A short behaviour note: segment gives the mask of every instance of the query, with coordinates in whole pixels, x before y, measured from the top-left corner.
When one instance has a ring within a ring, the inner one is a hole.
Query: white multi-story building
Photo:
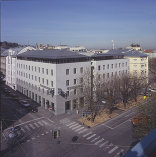
[[[6,84],[11,87],[11,88],[16,90],[16,58],[17,54],[20,54],[26,51],[31,50],[36,50],[32,47],[28,46],[29,47],[22,47],[14,48],[7,50],[8,55],[7,53],[6,58]]]
[[[123,56],[113,55],[115,56],[105,54],[101,55],[97,55],[89,56],[74,52],[63,50],[38,50],[34,51],[28,51],[17,56],[17,90],[29,97],[43,106],[47,109],[51,106],[53,111],[56,114],[60,114],[64,113],[69,110],[75,110],[75,102],[77,101],[84,104],[84,96],[80,94],[77,94],[79,89],[77,88],[80,84],[81,79],[79,78],[83,77],[84,72],[89,68],[94,67],[95,71],[102,74],[106,74],[112,76],[112,72],[115,75],[116,72],[122,74],[123,70],[126,73],[128,69],[128,60],[123,58]],[[105,64],[106,69],[103,68]]]

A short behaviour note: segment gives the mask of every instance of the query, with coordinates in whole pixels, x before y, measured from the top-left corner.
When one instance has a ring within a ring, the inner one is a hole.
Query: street
[[[135,108],[129,110],[120,114],[120,115],[97,126],[92,128],[88,128],[80,123],[76,120],[80,115],[73,114],[71,115],[66,114],[58,116],[53,116],[48,110],[46,111],[41,107],[39,107],[39,112],[35,113],[28,112],[24,109],[20,107],[17,100],[13,100],[6,95],[2,95],[1,103],[2,105],[2,119],[7,119],[2,121],[3,127],[3,132],[1,140],[3,146],[8,139],[8,135],[10,130],[13,125],[16,126],[16,125],[20,126],[26,138],[26,141],[15,146],[12,151],[8,150],[6,146],[3,148],[6,148],[2,151],[4,157],[16,157],[21,156],[28,157],[44,157],[42,156],[49,157],[53,156],[58,157],[85,157],[89,156],[93,157],[97,156],[102,157],[119,157],[124,155],[131,147],[136,140],[133,136],[133,129],[131,124],[130,119],[135,113]],[[61,134],[59,138],[54,139],[52,135],[52,131],[58,129],[59,129]],[[74,136],[78,137],[77,141],[71,141]],[[10,119],[12,121],[6,121]],[[57,143],[60,141],[60,144]]]

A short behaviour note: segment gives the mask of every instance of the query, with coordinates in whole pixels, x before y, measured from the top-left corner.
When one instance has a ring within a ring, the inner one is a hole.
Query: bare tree
[[[120,87],[118,81],[119,83],[119,79],[116,75],[115,77],[113,77],[111,81],[107,82],[105,82],[105,87],[106,91],[104,97],[107,102],[107,104],[109,108],[109,113],[111,114],[113,110],[114,109],[116,104],[120,99],[120,93],[119,95],[120,91]]]
[[[129,97],[130,99],[130,90],[131,92],[130,85],[130,79],[129,75],[124,75],[119,79],[120,91],[120,95],[124,105],[125,108],[128,102]]]
[[[137,97],[142,88],[144,84],[143,79],[141,78],[135,77],[137,76],[134,76],[130,77],[130,92],[131,96],[135,101],[136,103],[137,101]]]

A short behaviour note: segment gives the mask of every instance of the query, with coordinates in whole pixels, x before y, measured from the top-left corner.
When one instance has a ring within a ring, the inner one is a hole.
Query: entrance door
[[[65,110],[70,110],[71,103],[72,102],[69,101],[65,102]]]

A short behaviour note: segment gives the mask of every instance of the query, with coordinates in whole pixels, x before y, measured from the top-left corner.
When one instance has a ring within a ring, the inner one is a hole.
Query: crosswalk
[[[92,144],[95,144],[93,145],[97,146],[104,151],[108,153],[108,156],[113,157],[118,157],[122,154],[124,154],[124,150],[123,149],[116,145],[115,145],[108,140],[103,137],[100,136],[95,133],[89,129],[82,125],[77,122],[72,121],[67,118],[65,118],[59,121],[61,122],[59,123],[63,124],[70,129],[75,132],[82,136],[84,138]]]
[[[32,132],[37,131],[45,126],[50,126],[51,124],[51,122],[50,122],[45,119],[39,119],[41,120],[30,122],[31,123],[26,123],[18,126],[22,127],[21,128],[22,132],[26,134],[29,133],[31,134]],[[11,127],[10,129],[9,127],[8,129],[4,131],[4,136],[7,137],[8,137],[8,136],[10,132]],[[42,132],[44,130],[43,128]],[[44,133],[47,134],[47,132]]]

